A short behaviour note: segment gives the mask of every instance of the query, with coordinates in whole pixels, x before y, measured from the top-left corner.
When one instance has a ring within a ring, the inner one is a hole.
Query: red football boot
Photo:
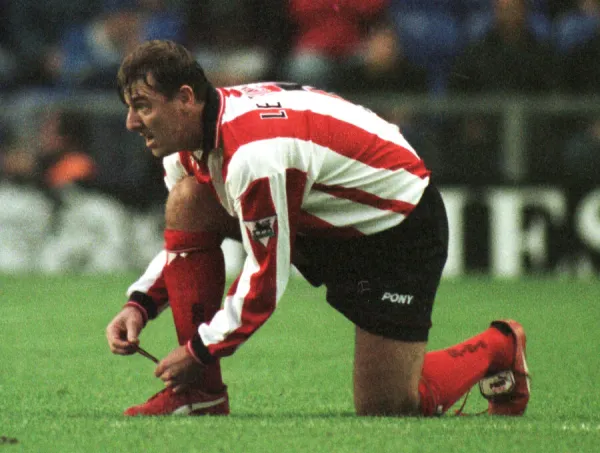
[[[491,322],[491,326],[496,328],[502,332],[513,336],[515,340],[515,351],[514,358],[511,368],[486,377],[479,382],[481,394],[489,400],[488,411],[489,415],[520,416],[525,412],[530,396],[530,379],[526,359],[526,337],[525,332],[521,324],[513,320],[499,320]]]
[[[123,415],[132,416],[151,416],[174,415],[192,415],[196,416],[205,415],[228,415],[230,411],[229,407],[228,394],[226,389],[219,393],[214,394],[210,394],[197,389],[193,389],[179,393],[173,393],[172,388],[167,388],[157,393],[146,402],[142,404],[128,408]]]

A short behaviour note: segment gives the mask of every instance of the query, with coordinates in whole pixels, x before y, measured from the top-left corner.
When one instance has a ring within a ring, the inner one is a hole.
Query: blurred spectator
[[[138,137],[123,132],[122,118],[103,115],[92,116],[72,110],[66,111],[59,108],[51,108],[43,114],[39,123],[38,136],[35,141],[38,145],[35,149],[17,144],[6,152],[3,161],[3,178],[16,183],[34,186],[59,200],[63,189],[75,185],[88,191],[92,190],[109,196],[128,208],[141,212],[147,212],[163,204],[166,198],[166,191],[163,180],[163,170],[161,162],[153,157],[143,146]]]
[[[11,44],[17,56],[19,76],[19,82],[23,84],[44,85],[51,85],[55,83],[57,70],[60,64],[59,43],[61,36],[66,29],[73,24],[88,21],[101,11],[102,0],[88,0],[84,1],[68,0],[21,0],[17,1],[7,1],[7,15],[3,17]]]
[[[558,81],[555,74],[556,56],[549,45],[536,35],[528,23],[529,12],[526,0],[494,0],[494,13],[492,27],[486,30],[481,39],[469,44],[457,58],[450,81],[450,87],[454,92],[469,93],[504,93],[508,92],[535,93],[547,92],[556,86]]]
[[[443,95],[447,92],[448,77],[454,61],[464,47],[467,40],[465,32],[476,17],[482,17],[489,18],[493,16],[492,9],[492,0],[390,0],[390,13],[397,31],[404,45],[408,60],[427,69],[429,89],[433,94]]]
[[[58,190],[68,185],[77,184],[83,186],[93,185],[96,174],[96,165],[89,153],[89,146],[88,139],[90,135],[90,128],[84,116],[80,113],[56,110],[50,113],[43,122],[40,131],[40,148],[38,158],[38,170],[44,186],[54,190]]]
[[[397,32],[405,46],[405,50],[408,60],[427,69],[428,83],[431,92],[441,94],[446,91],[448,75],[452,62],[462,47],[462,39],[459,21],[453,16],[445,12],[420,10],[410,11],[405,11],[396,7],[401,1],[393,2],[392,14]]]
[[[470,12],[466,17],[463,25],[466,37],[467,43],[481,40],[498,23],[498,3],[506,3],[501,8],[509,8],[510,1],[498,2],[498,0],[489,0],[489,8],[483,8]],[[538,41],[546,42],[551,40],[552,34],[552,22],[545,6],[540,2],[536,2],[532,0],[523,0],[525,10],[523,18],[523,27]]]
[[[2,124],[0,128],[0,182],[23,183],[27,184],[34,179],[32,178],[34,163],[34,159],[30,152],[25,153],[15,147],[15,142],[14,133],[7,124]]]
[[[127,270],[145,265],[161,246],[162,215],[156,215],[148,205],[136,203],[140,198],[152,196],[151,185],[164,186],[161,173],[154,178],[147,174],[135,176],[129,169],[122,170],[118,162],[111,161],[112,171],[119,177],[129,176],[133,178],[124,182],[108,180],[105,169],[95,160],[91,150],[93,138],[91,119],[79,113],[51,107],[42,117],[38,134],[39,148],[34,150],[14,148],[6,154],[2,162],[5,177],[0,185],[0,202],[5,207],[0,214],[0,270],[34,270],[48,272],[99,272]],[[110,155],[112,146],[105,136],[102,145],[104,153]],[[164,206],[164,198],[156,198],[153,205]],[[124,199],[136,206],[124,204]],[[139,161],[143,162],[145,157],[141,155]],[[127,188],[129,195],[122,194]],[[114,197],[117,192],[122,198]]]
[[[76,184],[86,186],[94,184],[96,172],[96,165],[89,153],[87,139],[89,135],[89,128],[83,115],[67,111],[53,110],[46,114],[42,120],[38,139],[39,149],[35,150],[24,149],[17,146],[5,155],[3,169],[6,178],[16,182],[28,184],[36,186],[51,194],[55,193],[68,185]]]
[[[290,56],[283,73],[284,77],[289,80],[322,88],[330,88],[333,75],[337,72],[344,72],[350,60],[357,56],[367,36],[368,25],[376,22],[387,13],[388,0],[290,0],[288,13],[290,22],[295,28]]]
[[[0,213],[0,272],[16,272],[37,270],[37,264],[39,252],[43,247],[45,238],[49,233],[51,229],[54,204],[44,193],[35,186],[21,183],[20,176],[30,171],[30,159],[22,162],[13,155],[14,137],[10,130],[4,125],[0,131],[0,204],[1,208]],[[23,162],[25,168],[20,168]]]
[[[38,180],[36,177],[36,160],[34,155],[28,150],[21,148],[11,148],[5,150],[2,162],[2,175],[4,180],[19,184],[29,184],[37,186]]]
[[[528,23],[530,13],[527,0],[494,0],[494,8],[493,25],[480,40],[470,43],[457,58],[449,82],[450,93],[458,94],[526,95],[548,93],[557,87],[558,81],[556,66],[558,59],[549,44],[538,38]],[[464,182],[481,183],[500,182],[503,178],[500,155],[500,117],[492,115],[468,115],[459,120],[448,124],[447,139],[450,145],[448,158],[452,160],[451,166],[457,180]],[[539,147],[543,150],[543,144],[539,143]]]
[[[594,6],[589,10],[591,15],[597,19],[594,27],[587,40],[576,47],[564,57],[564,68],[562,84],[562,88],[567,92],[574,94],[600,94],[600,0],[586,0],[584,3]]]
[[[571,233],[577,230],[574,220],[576,218],[575,211],[581,201],[590,191],[599,187],[600,161],[600,115],[597,110],[586,115],[582,115],[567,123],[570,132],[563,141],[560,155],[556,165],[558,172],[562,172],[562,181],[569,200],[570,214],[568,218],[570,222],[561,240],[567,261],[563,264],[568,271],[569,268],[581,271],[582,266],[589,262],[594,266],[596,270],[600,269],[600,254],[589,256],[589,247],[583,244],[579,236]],[[593,36],[584,43],[575,48],[564,57],[563,88],[564,93],[585,98],[597,99],[600,95],[600,24],[596,24]],[[596,8],[599,2],[594,2]]]
[[[462,21],[474,13],[484,12],[492,10],[492,0],[392,0],[392,9],[397,13],[401,12],[407,14],[416,12],[434,14],[444,14],[457,20]]]
[[[290,28],[285,15],[285,2],[278,0],[207,0],[203,2],[188,0],[186,6],[187,31],[185,41],[203,67],[209,78],[216,86],[228,86],[257,81],[277,79],[280,71],[279,63],[289,50]]]
[[[576,7],[572,8],[556,20],[555,31],[555,38],[556,46],[561,53],[566,54],[574,52],[583,45],[595,36],[600,25],[600,0],[578,0]]]
[[[44,113],[38,135],[39,148],[34,150],[21,148],[18,144],[6,153],[3,160],[4,183],[0,187],[0,200],[6,208],[1,211],[0,222],[3,226],[0,236],[0,249],[3,256],[0,260],[0,268],[6,271],[19,270],[41,270],[46,239],[56,232],[56,214],[64,209],[67,198],[73,191],[93,184],[97,167],[88,152],[86,139],[90,135],[84,118],[80,114],[59,110],[51,110]]]
[[[93,130],[91,151],[98,166],[97,187],[104,193],[113,197],[129,209],[139,212],[148,212],[163,206],[166,200],[167,192],[163,179],[164,173],[161,160],[154,157],[145,147],[139,136],[129,133],[123,126],[124,117],[99,116],[93,118]]]
[[[578,185],[582,188],[589,186],[589,171],[595,167],[593,162],[595,154],[588,154],[594,147],[596,126],[594,126],[595,118],[588,116],[581,117],[560,115],[545,119],[546,127],[535,129],[535,121],[530,121],[534,128],[529,135],[533,137],[544,137],[532,145],[529,154],[531,161],[529,166],[532,170],[532,176],[537,180],[556,182],[563,181],[569,186],[569,193],[580,192],[572,185]],[[575,95],[600,95],[600,67],[598,63],[600,55],[600,0],[576,0],[573,7],[555,20],[555,45],[560,59],[554,72],[560,76],[559,89],[568,94]],[[575,167],[580,167],[581,179],[574,177],[572,172]],[[563,164],[557,167],[556,162],[563,160]],[[566,150],[564,145],[566,141],[570,142]],[[575,149],[581,145],[581,150]]]
[[[553,21],[559,18],[566,13],[576,7],[576,3],[580,0],[545,0],[546,8],[548,15]]]
[[[414,12],[439,13],[448,14],[446,15],[453,16],[462,13],[462,1],[434,0],[391,0],[392,7],[396,12],[400,12],[407,14]]]
[[[84,88],[113,88],[115,84],[115,75],[122,58],[144,39],[170,39],[178,41],[183,38],[184,25],[181,13],[177,6],[166,0],[105,0],[102,13],[94,16],[89,21],[74,24],[67,29],[60,41],[60,62],[57,68],[57,78],[62,86]]]
[[[359,48],[355,57],[349,61],[343,71],[333,74],[331,85],[332,89],[344,92],[355,91],[361,92],[370,91],[390,91],[401,93],[424,94],[428,91],[427,76],[425,69],[410,62],[406,57],[399,37],[387,22],[381,22],[371,27]]]
[[[574,189],[576,185],[585,190],[598,184],[598,174],[600,174],[600,115],[585,116],[578,121],[571,136],[567,141],[562,156],[563,160],[562,164],[567,182]],[[561,87],[564,93],[579,96],[600,96],[600,21],[597,21],[592,35],[583,43],[564,56],[563,67],[563,78]],[[590,17],[598,17],[600,13],[600,0],[586,0],[581,2],[580,7],[585,8]]]

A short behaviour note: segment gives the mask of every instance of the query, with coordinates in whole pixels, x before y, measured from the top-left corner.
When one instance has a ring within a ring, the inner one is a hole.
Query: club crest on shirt
[[[254,221],[244,221],[244,223],[250,232],[253,240],[261,242],[266,247],[270,238],[275,236],[275,230],[274,226],[276,221],[277,216],[272,216]]]

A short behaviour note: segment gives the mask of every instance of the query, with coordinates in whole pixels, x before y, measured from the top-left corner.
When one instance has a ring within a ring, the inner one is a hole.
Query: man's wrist
[[[129,296],[128,303],[132,302],[144,310],[148,321],[155,319],[158,315],[158,311],[157,306],[153,299],[148,295],[139,291],[133,291]]]
[[[148,314],[145,308],[137,302],[135,301],[129,300],[124,306],[123,308],[129,307],[133,307],[139,311],[143,318],[143,322],[144,326],[146,325],[149,319]]]

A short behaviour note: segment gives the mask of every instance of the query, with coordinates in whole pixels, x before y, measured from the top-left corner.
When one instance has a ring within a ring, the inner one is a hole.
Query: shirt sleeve
[[[166,251],[162,249],[153,259],[148,266],[144,274],[127,289],[127,295],[128,301],[134,302],[145,310],[147,315],[147,319],[155,319],[168,305],[168,296],[163,274],[163,270],[166,263],[167,257]]]
[[[299,171],[277,168],[275,164],[258,161],[250,165],[245,163],[230,165],[226,186],[228,193],[234,201],[234,208],[240,221],[243,243],[247,257],[241,273],[227,293],[222,308],[210,322],[200,325],[197,336],[190,341],[191,348],[201,361],[208,363],[218,357],[230,355],[266,322],[274,311],[287,285],[292,267],[291,263],[292,249],[307,175]]]
[[[164,180],[167,188],[170,192],[176,183],[185,177],[190,175],[182,163],[181,158],[179,153],[175,153],[165,157],[163,160],[163,165],[165,172]]]

